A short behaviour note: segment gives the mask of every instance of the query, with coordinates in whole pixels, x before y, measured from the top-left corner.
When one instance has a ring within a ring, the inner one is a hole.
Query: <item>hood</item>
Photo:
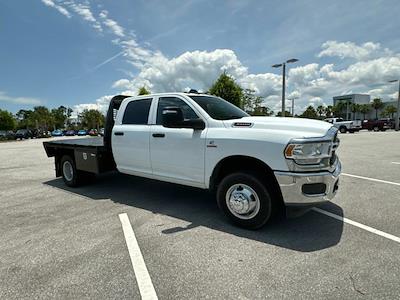
[[[323,121],[301,118],[294,118],[288,117],[284,118],[280,117],[245,117],[240,119],[228,120],[224,121],[226,127],[236,127],[234,123],[252,123],[251,128],[258,129],[264,129],[269,131],[290,133],[295,138],[304,138],[321,137],[325,136],[327,132],[332,126],[332,124]]]

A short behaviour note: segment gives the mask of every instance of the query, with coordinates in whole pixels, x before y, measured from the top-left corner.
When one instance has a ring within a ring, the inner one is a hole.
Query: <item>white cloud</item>
[[[0,101],[16,104],[36,105],[40,105],[41,104],[41,100],[36,98],[26,97],[13,97],[9,96],[4,92],[0,91]]]
[[[86,109],[93,109],[98,110],[104,114],[106,114],[106,113],[108,109],[109,103],[113,95],[106,95],[99,98],[94,102],[96,103],[87,103],[75,105],[73,108],[73,117],[75,117]]]
[[[104,10],[99,14],[99,15],[102,20],[103,20],[103,24],[109,28],[114,34],[120,37],[124,37],[125,36],[124,31],[124,29],[115,21],[109,18],[108,17],[108,11]]]
[[[357,45],[352,42],[346,42],[328,41],[322,44],[323,49],[318,55],[318,57],[328,56],[329,57],[338,57],[342,59],[347,58],[353,58],[359,60],[363,60],[368,59],[379,56],[386,55],[390,55],[393,53],[387,49],[382,49],[380,43],[367,42],[361,45]]]
[[[65,16],[69,18],[71,18],[71,15],[68,10],[63,7],[59,5],[55,4],[53,0],[41,0],[43,4],[44,3],[47,6],[54,8],[59,12]]]
[[[92,27],[101,32],[102,32],[102,28],[99,22],[97,21],[92,12],[89,5],[85,5],[80,3],[76,3],[72,1],[67,1],[69,2],[65,2],[65,4],[68,4],[71,9],[76,13],[81,16],[84,20],[92,24]]]
[[[121,79],[117,81],[111,86],[114,88],[124,88],[129,87],[130,83],[131,82],[127,79]]]

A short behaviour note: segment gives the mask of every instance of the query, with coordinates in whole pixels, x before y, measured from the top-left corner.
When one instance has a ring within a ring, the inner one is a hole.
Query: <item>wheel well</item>
[[[266,164],[262,161],[256,158],[247,156],[237,155],[239,156],[231,156],[223,159],[216,165],[210,178],[210,190],[215,192],[217,188],[222,179],[229,174],[240,171],[250,171],[257,174],[260,180],[267,184],[270,189],[270,191],[275,199],[279,199],[279,202],[283,204],[282,194],[280,190],[279,185],[273,172],[271,168]]]

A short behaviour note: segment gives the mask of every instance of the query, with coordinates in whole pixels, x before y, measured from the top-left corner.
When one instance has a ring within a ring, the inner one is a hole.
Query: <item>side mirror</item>
[[[205,129],[205,124],[203,120],[199,118],[197,119],[184,120],[183,115],[181,108],[177,107],[165,107],[162,112],[162,124],[164,127],[171,128],[190,128],[196,130],[201,130]]]
[[[180,128],[184,120],[183,118],[183,114],[182,110],[178,107],[165,107],[162,112],[162,124],[164,127],[171,128]]]
[[[203,120],[199,118],[197,119],[185,120],[183,124],[183,128],[191,128],[195,130],[204,130],[205,128],[205,124]]]

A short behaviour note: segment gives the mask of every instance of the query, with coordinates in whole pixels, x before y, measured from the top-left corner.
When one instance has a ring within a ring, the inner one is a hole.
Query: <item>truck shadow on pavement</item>
[[[331,247],[337,244],[341,239],[344,223],[311,210],[302,216],[295,218],[278,220],[256,231],[241,229],[229,223],[219,211],[214,196],[207,191],[173,184],[116,173],[100,175],[94,183],[77,188],[68,188],[60,178],[49,181],[44,184],[95,200],[109,199],[114,202],[150,211],[154,213],[174,217],[189,222],[187,227],[175,227],[159,230],[164,234],[174,234],[201,226],[228,233],[237,236],[280,247],[303,252],[312,252]],[[340,207],[330,202],[319,207],[343,217],[343,212]]]

